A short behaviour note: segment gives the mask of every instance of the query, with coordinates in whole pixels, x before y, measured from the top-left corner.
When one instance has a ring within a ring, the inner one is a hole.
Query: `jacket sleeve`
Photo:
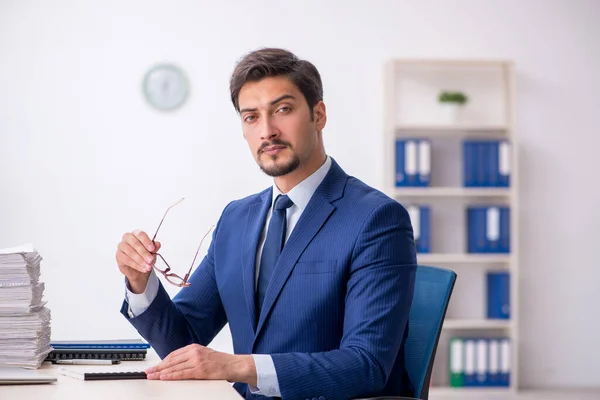
[[[384,388],[389,377],[404,336],[412,299],[416,269],[416,254],[412,229],[407,211],[398,202],[388,202],[375,209],[364,224],[354,248],[349,276],[347,281],[343,335],[339,349],[317,353],[294,353],[272,354],[283,398],[305,399],[323,396],[327,399],[345,399],[376,394]]]

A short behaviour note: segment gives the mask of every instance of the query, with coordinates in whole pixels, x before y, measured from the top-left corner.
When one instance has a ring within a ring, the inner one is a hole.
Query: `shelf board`
[[[511,260],[510,254],[479,254],[459,253],[453,254],[431,253],[419,253],[417,256],[419,264],[479,264],[502,263],[509,263]]]
[[[476,187],[472,188],[468,187],[396,187],[394,190],[396,197],[508,197],[512,193],[511,188],[496,188]]]
[[[497,67],[511,66],[514,65],[514,61],[509,59],[465,59],[457,58],[451,59],[423,58],[419,59],[397,58],[392,60],[396,66],[411,66],[458,67],[479,67],[481,66],[486,67],[490,66]]]
[[[487,319],[446,319],[443,325],[443,329],[475,329],[479,330],[496,329],[507,329],[512,328],[513,324],[511,320],[505,320],[497,319],[499,320]]]
[[[511,392],[512,388],[510,387],[456,387],[436,386],[432,386],[429,391],[429,396],[432,400],[436,400],[437,396],[459,395],[461,396],[466,395],[470,395],[477,396],[476,398],[481,398],[478,396],[492,395],[505,395]]]
[[[399,132],[430,133],[430,134],[441,133],[506,133],[509,128],[505,125],[498,125],[458,124],[454,125],[430,124],[400,124],[396,126],[396,131]]]

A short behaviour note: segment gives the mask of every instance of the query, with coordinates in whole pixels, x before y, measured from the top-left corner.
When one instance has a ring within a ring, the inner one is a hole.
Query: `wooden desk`
[[[149,351],[146,361],[127,361],[115,366],[88,366],[54,365],[46,363],[36,372],[57,376],[57,382],[52,384],[26,385],[0,385],[0,400],[34,400],[110,400],[125,399],[129,400],[154,399],[184,400],[193,398],[199,400],[207,399],[238,400],[242,398],[228,381],[165,381],[131,380],[85,381],[58,374],[60,367],[71,370],[102,371],[142,371],[149,366],[156,365],[160,359],[154,352]]]

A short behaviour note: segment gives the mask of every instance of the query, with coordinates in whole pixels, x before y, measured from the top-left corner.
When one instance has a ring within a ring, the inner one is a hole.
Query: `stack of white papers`
[[[52,349],[50,345],[51,325],[51,314],[43,299],[44,283],[40,281],[40,266],[42,258],[31,245],[24,245],[15,248],[5,249],[0,249],[0,366],[15,366],[34,369],[38,368]]]

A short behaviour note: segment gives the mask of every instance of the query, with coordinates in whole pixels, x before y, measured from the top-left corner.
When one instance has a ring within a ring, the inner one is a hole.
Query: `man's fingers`
[[[190,358],[188,352],[188,345],[175,351],[171,353],[166,357],[157,365],[153,367],[147,369],[144,371],[148,374],[156,373],[172,367],[179,364],[184,363]]]
[[[140,241],[134,234],[126,234],[125,240],[143,259],[145,263],[150,264],[150,265],[154,263],[155,259],[154,255],[149,252]]]
[[[172,366],[178,363],[184,362],[188,360],[192,357],[194,351],[199,350],[206,349],[206,348],[197,344],[190,344],[174,351],[170,353],[157,365],[153,367],[149,368],[144,371],[147,373],[151,373],[159,371]]]
[[[155,248],[155,246],[152,241],[145,232],[144,232],[140,230],[134,230],[133,234],[139,241],[144,247],[147,252],[153,252],[157,251]]]
[[[121,267],[132,268],[138,270],[137,267],[137,262],[130,257],[129,255],[122,251],[120,247],[122,245],[119,245],[118,248],[116,256],[118,266]]]
[[[163,374],[161,373],[159,377],[160,380],[180,380],[195,379],[194,369],[190,368],[191,369],[187,369],[167,374]]]
[[[189,353],[193,351],[197,348],[203,347],[197,344],[191,344],[184,347],[178,349],[170,353],[165,359],[166,360],[172,358],[178,357],[185,354],[187,354],[189,359]]]
[[[152,378],[158,378],[162,379],[166,376],[171,376],[179,372],[187,370],[193,370],[189,372],[193,372],[194,364],[191,360],[186,360],[186,361],[179,363],[164,369],[160,371],[154,372],[152,374]]]
[[[150,271],[151,265],[144,260],[138,253],[138,252],[127,243],[121,242],[118,247],[120,254],[117,254],[119,264],[128,266],[141,272],[145,273]]]
[[[219,357],[213,360],[208,356],[214,353],[218,356],[219,353],[198,344],[193,344],[177,350],[169,354],[160,364],[145,371],[149,380],[175,380],[198,379],[224,379],[223,367],[228,364],[226,358],[219,361]]]

